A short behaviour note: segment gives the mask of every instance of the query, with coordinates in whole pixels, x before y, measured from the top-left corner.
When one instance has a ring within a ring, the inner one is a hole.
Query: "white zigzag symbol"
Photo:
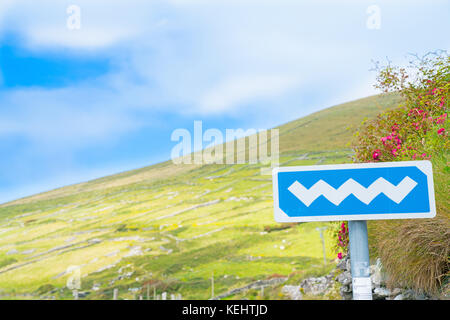
[[[418,183],[407,176],[396,186],[388,181],[380,177],[367,188],[350,178],[337,189],[334,188],[324,181],[320,180],[309,189],[306,188],[296,180],[288,189],[293,194],[308,207],[321,195],[337,206],[346,198],[351,194],[352,194],[363,203],[368,204],[381,193],[383,193],[389,198],[398,204],[414,189],[417,184]]]

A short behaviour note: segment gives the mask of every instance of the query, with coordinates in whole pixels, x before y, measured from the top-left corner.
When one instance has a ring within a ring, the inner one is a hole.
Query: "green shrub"
[[[380,257],[389,276],[389,285],[394,286],[409,286],[435,295],[443,285],[448,282],[450,245],[449,178],[448,105],[450,82],[450,57],[444,52],[413,61],[406,69],[389,66],[383,67],[379,72],[377,87],[386,92],[399,92],[404,100],[401,105],[380,115],[375,119],[363,123],[358,132],[353,146],[355,153],[354,162],[400,161],[429,159],[433,165],[437,211],[437,216],[432,219],[421,219],[385,221],[372,221],[368,224],[372,252]]]
[[[0,260],[0,269],[6,266],[14,263],[18,261],[14,258],[5,258],[7,259]]]
[[[42,285],[34,292],[40,295],[47,294],[56,288],[51,284],[46,284]]]
[[[269,232],[279,231],[291,228],[293,228],[299,224],[297,223],[285,223],[287,224],[269,225],[264,226],[264,231],[271,233]]]

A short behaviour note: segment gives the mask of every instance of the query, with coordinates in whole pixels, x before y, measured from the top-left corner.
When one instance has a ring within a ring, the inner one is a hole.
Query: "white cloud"
[[[143,123],[119,105],[114,103],[114,93],[93,88],[83,87],[73,87],[61,89],[18,89],[0,94],[3,107],[8,111],[0,114],[0,136],[9,136],[14,135],[26,138],[34,144],[43,147],[68,150],[72,150],[107,141],[115,140],[123,133],[139,129]]]
[[[90,28],[85,27],[79,30],[70,30],[62,28],[46,27],[37,26],[30,29],[26,36],[28,36],[29,46],[56,46],[69,47],[81,49],[87,49],[108,47],[113,45],[120,41],[134,36],[134,33],[130,30],[118,28],[98,28],[94,27]]]
[[[39,51],[51,49],[56,53],[61,51],[107,57],[113,61],[115,72],[85,83],[72,85],[63,89],[29,89],[13,90],[6,94],[9,110],[15,109],[0,132],[18,132],[50,141],[92,141],[118,135],[141,125],[133,116],[135,110],[174,113],[178,115],[233,115],[238,109],[240,118],[253,111],[242,107],[252,104],[261,114],[269,108],[277,111],[272,120],[277,124],[289,120],[292,115],[291,109],[308,109],[312,106],[299,103],[302,94],[316,94],[322,98],[323,104],[314,107],[326,107],[328,102],[339,103],[365,93],[373,93],[366,82],[371,58],[384,57],[391,52],[404,54],[408,50],[420,47],[408,39],[395,37],[395,26],[383,33],[388,27],[384,25],[380,32],[368,34],[364,22],[366,13],[364,5],[348,7],[349,13],[333,2],[325,2],[330,10],[323,10],[322,6],[289,1],[275,3],[267,1],[260,5],[257,1],[210,1],[181,0],[144,2],[138,1],[79,0],[75,3],[81,8],[81,29],[71,31],[66,28],[68,2],[47,0],[36,2],[19,0],[0,3],[0,15],[11,24],[0,31],[12,30],[24,36],[29,49]],[[388,48],[382,45],[392,38]],[[282,101],[274,107],[274,100]],[[443,43],[438,36],[437,43]]]
[[[54,0],[44,0],[36,1],[20,0],[8,1],[2,0],[0,7],[0,23],[3,15],[4,24],[0,24],[0,33],[8,31],[20,32],[24,36],[28,46],[32,49],[47,47],[53,48],[64,47],[75,49],[98,49],[113,46],[154,29],[161,25],[161,19],[155,13],[160,5],[158,2],[146,3],[138,0],[120,1],[98,0],[94,1],[88,0],[80,0],[73,2]],[[69,6],[75,4],[80,8],[81,29],[70,30],[67,26],[67,21],[72,14],[66,11]]]
[[[245,75],[227,79],[210,90],[201,99],[199,111],[206,114],[213,113],[220,113],[237,107],[237,106],[267,98],[271,98],[283,94],[299,85],[299,81],[294,78],[286,76],[258,75]]]

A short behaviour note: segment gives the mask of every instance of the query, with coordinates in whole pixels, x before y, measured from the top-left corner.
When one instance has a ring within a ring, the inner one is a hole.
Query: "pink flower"
[[[379,160],[379,158],[381,155],[381,151],[378,149],[374,151],[372,155],[373,159],[375,160]]]
[[[438,135],[443,135],[445,131],[445,129],[443,128],[441,128],[437,131]]]
[[[436,124],[439,124],[444,123],[447,115],[446,113],[440,116],[436,119]]]
[[[414,108],[410,110],[408,114],[409,116],[414,115],[414,113],[420,114],[419,110],[418,108]]]
[[[337,256],[339,260],[340,258],[340,261],[343,257],[341,252],[339,252]]]

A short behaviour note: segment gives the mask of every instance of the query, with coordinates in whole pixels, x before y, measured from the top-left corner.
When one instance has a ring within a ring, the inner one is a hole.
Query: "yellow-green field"
[[[271,176],[260,175],[261,165],[175,165],[170,162],[160,164],[48,192],[0,205],[0,299],[33,298],[72,299],[72,291],[66,287],[67,279],[75,274],[66,271],[72,266],[79,268],[81,277],[81,290],[85,299],[112,299],[114,289],[119,289],[119,298],[131,298],[148,293],[145,284],[150,283],[151,296],[164,292],[182,295],[183,299],[206,299],[211,297],[211,278],[214,273],[214,290],[217,295],[258,280],[282,275],[297,279],[310,275],[324,274],[333,267],[335,255],[332,251],[330,241],[326,238],[328,265],[323,267],[322,245],[316,228],[326,223],[312,223],[281,225],[274,222],[273,212]],[[327,109],[279,127],[280,133],[280,165],[300,165],[350,162],[351,153],[348,144],[357,125],[366,117],[370,118],[387,108],[395,106],[398,101],[397,96],[374,96]],[[239,298],[283,298],[267,289],[267,296],[260,297],[251,292]]]

